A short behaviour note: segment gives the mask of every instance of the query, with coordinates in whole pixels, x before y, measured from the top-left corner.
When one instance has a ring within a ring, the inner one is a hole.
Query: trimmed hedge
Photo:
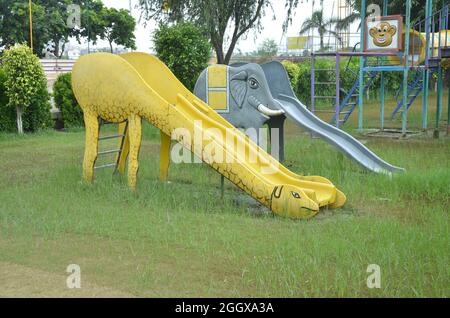
[[[80,127],[84,126],[83,113],[74,95],[72,90],[71,79],[71,73],[66,73],[58,76],[58,77],[54,84],[53,89],[53,93],[55,105],[61,112],[65,128],[76,127]]]

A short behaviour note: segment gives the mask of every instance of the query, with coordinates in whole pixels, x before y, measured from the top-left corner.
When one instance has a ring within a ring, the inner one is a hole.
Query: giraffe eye
[[[297,192],[291,191],[292,196],[297,199],[300,199],[301,198],[299,194]]]

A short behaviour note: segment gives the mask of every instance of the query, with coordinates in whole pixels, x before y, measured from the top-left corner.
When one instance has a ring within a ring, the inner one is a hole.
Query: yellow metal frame
[[[415,66],[423,64],[425,60],[426,37],[426,33],[420,33],[417,31],[410,29],[410,45],[416,44],[420,44],[420,51],[417,58],[412,59],[409,64]],[[433,56],[437,56],[439,47],[439,37],[441,40],[440,46],[450,46],[450,30],[443,30],[438,33],[430,34],[430,46],[433,51]],[[397,56],[388,56],[387,59],[391,65],[400,65],[400,58]],[[411,47],[409,52],[415,52]],[[414,36],[417,40],[412,40]],[[403,39],[405,38],[403,35]]]

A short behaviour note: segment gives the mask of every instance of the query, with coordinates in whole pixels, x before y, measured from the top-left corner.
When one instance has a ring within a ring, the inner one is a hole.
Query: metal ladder
[[[113,149],[102,151],[97,152],[97,157],[100,156],[112,154],[117,154],[116,161],[112,163],[109,163],[98,166],[94,166],[94,170],[97,170],[106,168],[110,168],[114,167],[114,172],[116,174],[123,149],[128,131],[128,121],[125,121],[125,128],[123,134],[117,134],[102,136],[100,135],[102,126],[105,125],[118,124],[116,123],[108,122],[102,119],[99,119],[99,132],[98,143],[100,144],[101,141],[115,139],[120,139],[120,147],[117,149]]]
[[[423,90],[423,74],[424,70],[422,68],[418,68],[415,73],[412,80],[408,84],[408,91],[407,95],[408,100],[406,106],[408,110],[412,104],[413,104],[415,100]],[[403,100],[401,92],[403,91],[403,83],[396,95],[397,105],[393,112],[391,114],[391,119],[393,119],[397,113],[401,113],[403,110],[402,108],[403,104]]]
[[[341,91],[345,97],[340,103],[339,110],[339,114],[336,114],[332,119],[330,123],[335,124],[337,119],[339,120],[339,124],[345,124],[359,103],[359,77],[358,73],[349,68],[344,72],[349,72],[354,76],[355,80],[352,86],[349,91],[341,90]],[[365,94],[377,76],[379,72],[375,72],[365,72],[364,78],[366,81],[363,90]],[[341,119],[339,116],[343,114],[345,118]]]
[[[328,79],[329,80],[320,82],[321,81],[314,81],[314,87],[318,86],[323,88],[323,91],[326,91],[326,87],[331,86],[335,87],[336,83],[335,80],[330,79],[331,75],[331,74],[335,73],[335,69],[331,68],[330,69],[324,68],[326,69],[320,69],[314,68],[314,70],[315,74],[317,74],[321,72],[323,72],[327,74]],[[316,95],[314,91],[313,94],[312,98],[315,100],[324,99],[334,100],[336,97],[332,95]],[[335,113],[335,110],[323,109],[314,109],[313,112],[316,113]],[[315,75],[314,74],[314,79],[318,78]]]

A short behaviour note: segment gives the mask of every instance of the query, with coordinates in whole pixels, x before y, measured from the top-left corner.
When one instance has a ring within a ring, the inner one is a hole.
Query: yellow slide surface
[[[426,56],[426,33],[420,33],[416,30],[410,29],[409,34],[410,38],[409,53],[409,65],[415,66],[423,64],[425,60]],[[431,33],[429,38],[430,42],[430,48],[432,51],[431,55],[435,57],[440,53],[438,51],[440,47],[450,46],[450,30],[442,30],[439,32]],[[397,56],[388,56],[387,59],[392,65],[400,65],[400,58]],[[405,48],[405,31],[403,31],[402,43],[402,47]],[[443,61],[443,66],[449,65],[449,61]],[[403,66],[405,63],[403,60]]]
[[[346,198],[328,179],[317,176],[300,176],[290,171],[224,119],[211,108],[182,85],[169,69],[154,56],[142,53],[129,53],[122,55],[114,55],[106,53],[97,53],[81,57],[74,66],[72,77],[72,83],[75,95],[84,112],[86,127],[86,149],[84,166],[85,178],[91,179],[89,160],[95,160],[92,149],[87,149],[95,136],[95,126],[93,118],[100,117],[109,121],[118,123],[128,119],[130,127],[130,149],[129,175],[137,172],[137,156],[132,154],[140,144],[140,121],[136,119],[144,118],[161,130],[162,139],[166,144],[161,146],[168,149],[167,141],[174,131],[181,128],[189,132],[191,137],[188,141],[182,135],[177,137],[177,141],[187,148],[238,187],[279,215],[295,218],[310,218],[318,213],[320,207],[338,208],[345,204]],[[194,136],[199,130],[203,136],[200,146]],[[164,161],[168,162],[167,158],[160,158]]]

